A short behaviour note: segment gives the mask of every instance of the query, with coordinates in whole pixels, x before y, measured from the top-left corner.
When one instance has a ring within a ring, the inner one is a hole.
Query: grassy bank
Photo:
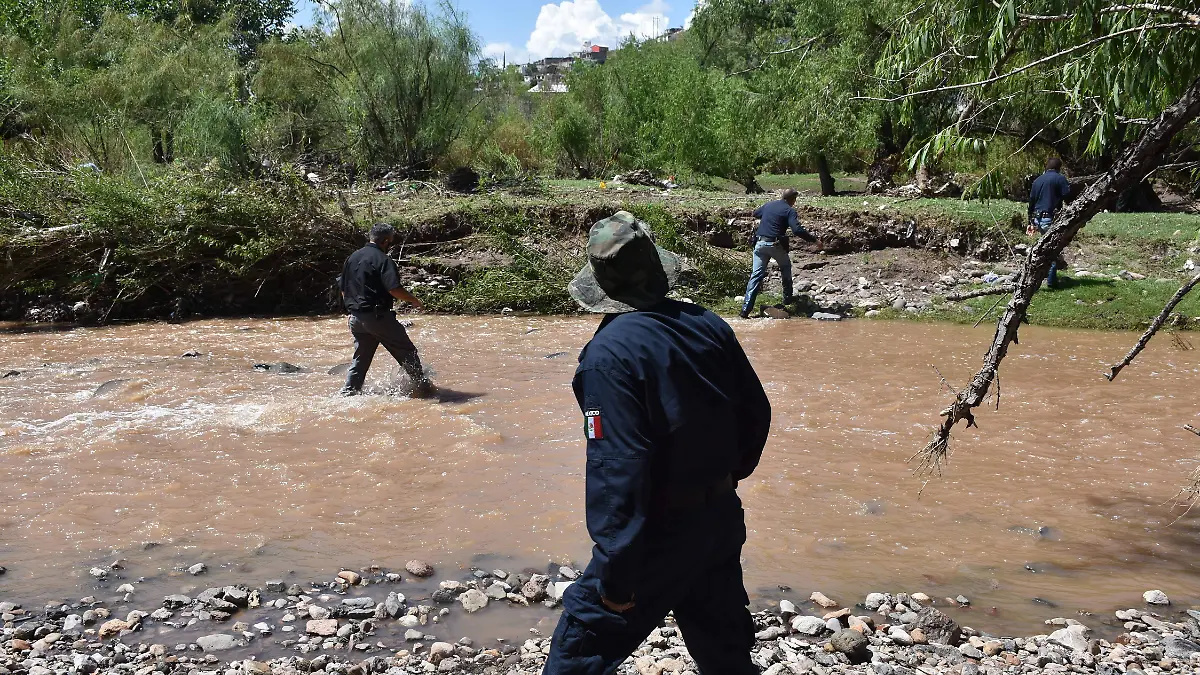
[[[369,222],[387,219],[402,233],[399,255],[406,280],[434,311],[457,313],[520,311],[558,313],[576,310],[564,287],[583,263],[584,235],[592,223],[623,208],[651,224],[660,244],[678,251],[690,261],[678,294],[733,315],[751,265],[745,238],[753,224],[750,213],[767,198],[711,189],[600,188],[597,181],[550,181],[532,195],[495,193],[456,195],[416,183],[365,184],[353,189],[311,184],[286,170],[245,180],[203,168],[178,167],[134,178],[109,176],[86,169],[53,170],[20,162],[0,162],[0,312],[5,318],[80,321],[338,311],[333,282],[346,255],[360,244]],[[1009,201],[970,202],[852,195],[825,197],[807,195],[800,200],[801,219],[824,240],[827,254],[802,274],[819,287],[832,277],[846,289],[864,276],[880,282],[902,279],[921,286],[985,248],[997,271],[1018,264],[1007,253],[1012,245],[1032,243],[1023,233],[1024,205]],[[1073,270],[1084,268],[1100,276],[1077,280],[1066,275],[1064,289],[1039,295],[1029,316],[1032,323],[1093,328],[1137,329],[1156,314],[1177,287],[1187,260],[1200,257],[1200,216],[1178,214],[1103,214],[1087,227],[1067,253]],[[996,302],[994,297],[952,304],[934,302],[917,314],[883,308],[879,316],[974,322]],[[768,176],[765,183],[806,185],[804,177]],[[1110,281],[1123,269],[1147,276],[1142,281]],[[1200,298],[1181,304],[1182,315],[1200,316]],[[426,274],[440,275],[438,285],[419,283]]]

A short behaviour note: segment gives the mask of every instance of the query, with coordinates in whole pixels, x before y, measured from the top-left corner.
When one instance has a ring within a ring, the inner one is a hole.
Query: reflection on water
[[[569,386],[575,355],[596,327],[593,318],[417,317],[411,334],[444,390],[436,400],[336,396],[350,347],[343,319],[229,320],[173,325],[151,324],[61,332],[10,330],[0,344],[0,370],[22,373],[0,380],[0,463],[6,486],[0,506],[0,597],[77,597],[92,586],[88,565],[124,558],[131,574],[182,587],[176,567],[205,560],[213,571],[206,583],[237,579],[257,583],[295,571],[300,579],[323,578],[340,566],[398,568],[414,556],[429,559],[448,574],[484,555],[516,567],[585,560],[589,547],[582,519],[583,428]],[[762,600],[780,597],[779,583],[803,599],[815,588],[846,603],[875,590],[971,597],[974,627],[1028,632],[1033,619],[1139,604],[1142,590],[1159,587],[1179,602],[1196,602],[1200,520],[1190,516],[1176,523],[1166,503],[1200,454],[1195,437],[1179,427],[1200,415],[1200,352],[1178,352],[1159,340],[1114,384],[1099,377],[1105,365],[1121,357],[1133,335],[1026,329],[1003,369],[1001,410],[980,412],[981,429],[957,429],[947,475],[928,484],[922,497],[905,461],[923,442],[947,396],[931,365],[956,384],[970,377],[991,334],[984,328],[873,322],[833,324],[797,321],[734,322],[775,406],[773,433],[759,471],[741,487],[751,530],[745,555],[747,584]],[[381,352],[370,375],[369,386],[386,389],[400,377],[400,368]],[[301,365],[302,373],[256,372],[254,363]]]

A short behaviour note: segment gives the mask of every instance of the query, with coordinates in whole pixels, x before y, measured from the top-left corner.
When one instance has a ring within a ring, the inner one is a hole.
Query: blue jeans
[[[1033,222],[1039,231],[1044,234],[1049,228],[1053,220],[1053,216],[1043,215],[1034,216]],[[1047,283],[1048,287],[1052,288],[1056,287],[1057,282],[1058,260],[1057,257],[1050,267],[1047,279]]]
[[[793,287],[791,264],[786,245],[774,244],[762,241],[758,241],[755,246],[753,254],[753,268],[745,293],[742,313],[747,314],[753,309],[755,301],[762,288],[762,284],[767,275],[769,261],[774,259],[779,266],[782,279],[784,303],[792,301]]]

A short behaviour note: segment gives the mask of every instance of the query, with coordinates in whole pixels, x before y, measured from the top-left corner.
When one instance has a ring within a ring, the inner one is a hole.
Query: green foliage
[[[732,251],[711,246],[700,235],[686,227],[678,218],[667,211],[661,204],[643,203],[628,206],[628,210],[649,225],[655,237],[656,244],[680,255],[685,262],[678,291],[691,294],[695,300],[705,303],[715,302],[741,292],[750,273],[749,254],[744,251]]]
[[[1186,16],[1195,11],[1194,3],[1051,3],[1038,0],[1003,0],[994,4],[956,0],[918,5],[897,26],[876,70],[887,94],[898,95],[927,92],[900,102],[901,119],[915,124],[920,119],[928,139],[913,159],[928,166],[948,157],[981,152],[981,144],[1006,136],[1021,141],[1012,153],[1058,154],[1081,174],[1102,168],[1139,133],[1144,121],[1154,117],[1200,74],[1200,33]],[[990,158],[987,175],[1007,169],[1003,158]],[[1003,179],[980,185],[982,192],[996,192]],[[1184,149],[1192,140],[1183,137],[1177,146]]]
[[[557,232],[541,223],[531,221],[528,210],[498,198],[478,208],[468,208],[458,216],[472,224],[483,247],[507,258],[509,263],[480,271],[463,280],[450,292],[423,295],[422,299],[432,310],[459,313],[498,312],[506,308],[519,311],[562,312],[571,311],[576,305],[567,292],[567,285],[585,262],[582,245],[565,245]]]
[[[303,300],[310,304],[313,292],[324,288],[328,280],[312,277],[306,266],[340,258],[354,248],[355,235],[349,225],[327,213],[316,195],[296,176],[285,172],[271,179],[246,181],[222,171],[167,171],[151,177],[144,183],[83,168],[53,172],[9,154],[0,158],[0,248],[15,256],[16,263],[5,267],[0,278],[0,289],[29,291],[31,283],[53,282],[65,297],[115,309],[132,303],[142,315],[160,310],[179,297],[207,305],[210,311],[255,305],[255,297],[213,298],[221,289],[248,283],[249,278],[259,285],[292,275],[296,287],[276,290],[262,300],[278,307]]]
[[[761,162],[756,149],[757,132],[763,114],[758,101],[737,82],[699,64],[685,43],[632,42],[610,53],[604,66],[579,65],[567,76],[568,94],[553,95],[544,110],[545,141],[561,170],[586,178],[603,175],[614,169],[643,168],[667,175],[712,175],[743,181],[751,180]]]
[[[330,37],[322,43],[311,75],[321,78],[336,106],[329,107],[342,128],[347,129],[347,144],[368,164],[399,164],[415,171],[431,170],[462,132],[479,98],[475,92],[476,76],[473,70],[480,48],[461,14],[445,3],[436,16],[422,5],[395,0],[338,0],[328,5],[331,14]]]

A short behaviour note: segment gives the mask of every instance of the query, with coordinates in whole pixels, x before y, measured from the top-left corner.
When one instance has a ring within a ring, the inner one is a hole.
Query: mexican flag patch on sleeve
[[[590,440],[604,439],[604,435],[601,411],[597,409],[585,411],[585,425],[586,437]]]

